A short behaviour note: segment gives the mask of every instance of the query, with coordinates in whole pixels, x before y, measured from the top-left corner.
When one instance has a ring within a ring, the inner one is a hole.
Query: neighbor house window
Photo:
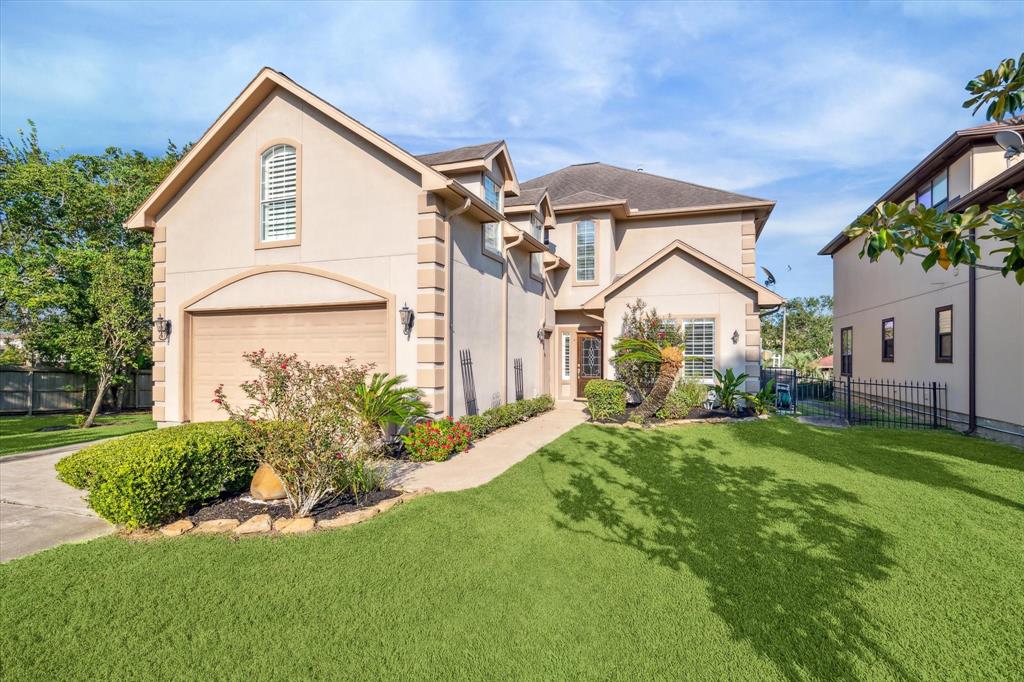
[[[894,362],[894,318],[888,318],[882,321],[882,362]]]
[[[571,364],[571,333],[561,333],[561,379],[567,381],[570,379]]]
[[[951,363],[953,359],[952,307],[953,306],[946,306],[935,309],[935,362]]]
[[[261,154],[260,193],[260,242],[269,242],[293,240],[297,238],[297,152],[295,147],[287,144],[275,144]]]
[[[483,234],[483,250],[488,253],[500,257],[501,253],[500,238],[500,224],[496,222],[491,222],[482,224]]]
[[[696,319],[684,319],[681,323],[681,335],[683,340],[685,357],[683,371],[683,376],[688,378],[703,379],[712,379],[715,366],[715,320],[711,318],[700,318]]]
[[[483,181],[484,193],[484,197],[485,201],[498,211],[502,211],[501,202],[501,193],[496,182],[488,176],[484,175]]]
[[[922,186],[917,192],[916,199],[917,203],[927,208],[934,208],[943,212],[948,204],[948,174],[945,170],[933,178]]]
[[[594,221],[585,220],[576,223],[576,252],[575,275],[577,281],[589,282],[595,280],[596,269],[595,265],[596,253],[596,227]]]
[[[531,259],[530,262],[530,275],[536,279],[541,280],[543,279],[544,264],[543,261],[543,253],[539,252],[530,254]]]
[[[853,364],[853,327],[846,327],[841,329],[840,339],[841,361],[841,375],[846,376],[852,376]]]

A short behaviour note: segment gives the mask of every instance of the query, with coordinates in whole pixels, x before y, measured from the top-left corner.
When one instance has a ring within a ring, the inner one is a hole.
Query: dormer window
[[[485,201],[495,209],[501,212],[502,208],[502,201],[501,192],[496,182],[491,177],[484,175],[483,181],[484,197]]]
[[[285,242],[296,243],[298,238],[298,155],[297,148],[291,144],[281,143],[270,146],[260,156],[260,174],[259,239],[261,243],[274,243]]]
[[[918,204],[926,208],[934,208],[939,211],[944,211],[948,203],[948,178],[947,173],[945,170],[930,181],[922,186],[917,192],[916,200]]]

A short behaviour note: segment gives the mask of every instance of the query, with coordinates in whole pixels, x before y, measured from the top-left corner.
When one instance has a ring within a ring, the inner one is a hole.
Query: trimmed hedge
[[[111,522],[129,528],[158,526],[184,514],[202,502],[215,498],[225,491],[234,492],[243,490],[248,485],[255,468],[255,463],[241,456],[239,427],[228,422],[190,424],[131,435],[83,449],[60,460],[56,466],[59,479],[77,488],[88,490],[88,503],[97,514]]]
[[[623,382],[600,379],[592,379],[585,385],[584,392],[591,417],[596,421],[611,421],[624,415],[626,411],[626,401],[627,387]]]
[[[554,407],[554,399],[549,395],[543,395],[536,398],[522,400],[492,408],[479,415],[467,415],[460,418],[459,422],[468,426],[474,440],[481,438],[498,429],[505,428],[524,421],[550,410]]]

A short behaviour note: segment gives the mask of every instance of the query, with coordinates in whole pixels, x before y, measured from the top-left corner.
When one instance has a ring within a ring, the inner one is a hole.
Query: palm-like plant
[[[718,399],[724,409],[730,412],[734,412],[738,405],[739,398],[743,396],[742,388],[748,376],[746,373],[736,374],[732,368],[728,368],[724,374],[717,370],[713,370],[716,382],[715,389]]]
[[[400,385],[406,380],[404,376],[389,376],[383,373],[374,373],[369,383],[357,385],[353,402],[355,408],[367,423],[375,426],[382,443],[387,437],[387,428],[392,425],[401,427],[427,415],[426,405],[422,402],[420,389]]]
[[[661,347],[657,342],[645,339],[625,338],[617,341],[613,347],[619,359],[658,366],[658,374],[653,387],[634,413],[634,418],[644,421],[654,416],[663,405],[673,386],[684,359],[683,354],[683,346],[671,346]]]

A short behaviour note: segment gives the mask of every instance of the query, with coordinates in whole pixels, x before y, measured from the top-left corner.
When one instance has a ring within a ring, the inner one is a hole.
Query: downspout
[[[508,293],[509,251],[523,241],[525,234],[522,230],[516,240],[508,244],[504,244],[504,237],[503,224],[498,223],[502,229],[503,255],[504,259],[503,268],[502,325],[502,366],[503,370],[502,377],[502,394],[504,403],[508,403],[507,383],[508,355]]]
[[[976,384],[977,354],[976,350],[977,332],[977,268],[972,265],[969,269],[969,285],[968,294],[969,298],[968,361],[968,395],[969,405],[967,434],[973,434],[977,431]],[[976,231],[973,227],[970,231],[970,239],[974,242],[976,238]]]
[[[445,232],[446,254],[445,276],[446,280],[445,313],[445,346],[446,360],[444,369],[446,393],[446,414],[451,416],[454,412],[454,404],[452,376],[452,369],[454,360],[452,338],[454,331],[452,312],[453,308],[452,304],[454,269],[454,249],[451,219],[464,213],[471,207],[471,199],[467,197],[462,206],[446,213],[444,225]]]

